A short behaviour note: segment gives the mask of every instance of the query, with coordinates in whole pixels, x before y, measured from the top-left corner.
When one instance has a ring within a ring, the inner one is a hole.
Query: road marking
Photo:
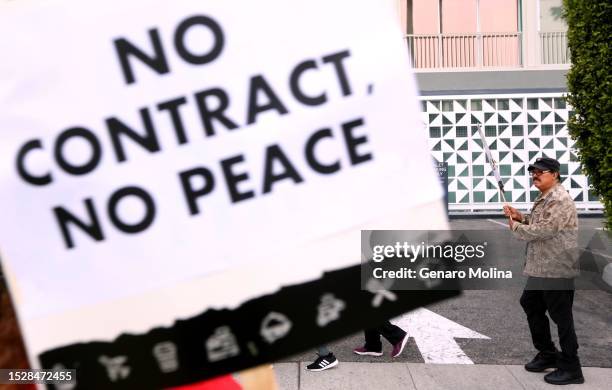
[[[420,308],[393,319],[392,322],[406,331],[410,337],[414,338],[418,348],[426,363],[435,364],[474,364],[472,360],[465,354],[454,339],[461,338],[491,339],[490,338],[450,320],[427,309]]]
[[[612,256],[607,255],[599,252],[598,251],[594,251],[587,248],[584,249],[584,250],[593,254],[599,256],[610,259],[612,259]]]
[[[487,219],[487,221],[500,225],[506,227],[508,227],[508,224],[502,223],[498,221],[496,221],[492,219]]]

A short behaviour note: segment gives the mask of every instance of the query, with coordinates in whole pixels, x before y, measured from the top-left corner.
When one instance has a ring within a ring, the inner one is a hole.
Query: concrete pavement
[[[521,365],[447,365],[416,363],[380,363],[358,362],[341,362],[337,367],[321,372],[309,372],[305,368],[310,362],[291,362],[289,363],[275,363],[273,367],[281,390],[429,390],[549,390],[553,389],[574,390],[599,390],[610,389],[612,385],[612,368],[583,367],[585,383],[580,385],[555,386],[545,383],[543,379],[544,373],[529,373]]]
[[[390,345],[384,341],[385,356],[379,357],[356,356],[352,352],[353,347],[362,345],[364,335],[360,332],[326,345],[341,360],[337,367],[321,372],[309,372],[305,368],[315,357],[313,348],[273,365],[281,390],[318,390],[322,389],[339,390],[443,390],[507,390],[604,390],[612,389],[612,319],[609,308],[612,303],[612,295],[603,291],[583,290],[577,292],[574,304],[574,315],[580,348],[579,352],[582,363],[590,367],[582,367],[586,383],[579,385],[557,386],[547,384],[543,379],[544,373],[532,373],[525,371],[522,365],[524,360],[533,356],[534,351],[526,320],[518,302],[522,291],[518,290],[502,291],[465,291],[461,297],[441,302],[426,308],[459,324],[489,337],[489,339],[455,339],[461,348],[475,364],[423,364],[424,359],[414,338],[410,339],[401,357],[392,359],[388,356]],[[506,229],[503,218],[491,221],[487,219],[469,220],[450,220],[453,229]],[[595,229],[602,225],[602,219],[580,219],[582,228]]]

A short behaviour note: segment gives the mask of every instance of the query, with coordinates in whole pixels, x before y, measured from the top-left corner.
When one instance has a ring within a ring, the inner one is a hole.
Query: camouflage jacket
[[[578,265],[577,234],[578,224],[577,215],[574,203],[570,196],[561,184],[557,184],[544,195],[540,194],[532,207],[531,214],[523,217],[523,221],[514,223],[512,228],[514,237],[527,241],[524,275],[547,278],[569,278],[576,277],[579,273]]]

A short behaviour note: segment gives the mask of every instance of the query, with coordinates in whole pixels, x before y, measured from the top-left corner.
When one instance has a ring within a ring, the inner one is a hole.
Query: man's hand
[[[523,215],[517,210],[511,206],[509,205],[504,205],[503,207],[504,213],[506,216],[511,218],[512,220],[519,221],[519,222],[523,220]],[[512,225],[513,224],[509,225],[512,226]]]
[[[511,217],[509,220],[509,227],[512,232],[513,229],[513,224],[515,223],[513,219]]]

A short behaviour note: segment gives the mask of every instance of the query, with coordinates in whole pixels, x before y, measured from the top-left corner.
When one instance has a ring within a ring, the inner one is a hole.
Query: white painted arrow
[[[423,308],[419,308],[401,316],[394,318],[391,322],[405,330],[409,336],[414,338],[417,346],[426,363],[443,364],[474,364],[472,360],[466,355],[456,342],[454,338],[466,338],[489,339],[490,338],[461,325],[431,311]]]

